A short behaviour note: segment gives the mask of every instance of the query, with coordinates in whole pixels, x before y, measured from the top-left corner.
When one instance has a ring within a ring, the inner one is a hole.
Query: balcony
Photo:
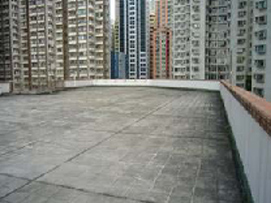
[[[64,86],[71,90],[49,95],[1,97],[0,150],[0,202],[67,202],[168,203],[197,202],[201,203],[220,202],[250,202],[252,198],[261,203],[271,202],[271,183],[270,179],[271,165],[269,159],[271,152],[271,114],[271,105],[260,98],[240,88],[232,86],[225,82],[207,81],[139,80],[88,80],[84,81],[65,81]]]

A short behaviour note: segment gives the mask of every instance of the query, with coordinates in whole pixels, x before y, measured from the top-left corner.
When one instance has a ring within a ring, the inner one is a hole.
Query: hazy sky
[[[114,20],[115,20],[115,0],[110,0],[110,9],[111,19]]]

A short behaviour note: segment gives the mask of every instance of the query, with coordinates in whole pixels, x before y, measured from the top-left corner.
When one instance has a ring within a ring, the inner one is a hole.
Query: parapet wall
[[[251,192],[252,197],[255,203],[264,203],[271,202],[271,128],[271,104],[264,99],[257,96],[241,88],[234,86],[222,81],[220,85],[220,90],[221,94],[231,127],[235,142],[243,167],[244,172]]]
[[[8,83],[0,83],[0,95],[5,94],[7,94],[11,92],[11,87],[10,83],[6,82]]]
[[[202,90],[219,91],[219,81],[196,80],[123,80],[97,79],[99,80],[73,81],[65,81],[65,88],[87,87],[94,86],[134,86],[155,87],[161,87],[174,88],[178,88],[197,89]]]

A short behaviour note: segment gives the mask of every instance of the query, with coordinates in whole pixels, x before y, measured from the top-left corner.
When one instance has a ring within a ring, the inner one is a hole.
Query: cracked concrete
[[[66,91],[51,95],[16,96],[0,97],[0,203],[68,203],[79,202],[142,203],[236,203],[241,202],[239,184],[236,177],[229,139],[228,124],[225,118],[225,114],[219,93],[211,92],[135,87],[93,87]]]

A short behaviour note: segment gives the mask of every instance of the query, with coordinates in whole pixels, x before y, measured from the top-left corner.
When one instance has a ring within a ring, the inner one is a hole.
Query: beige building
[[[65,64],[65,80],[72,80],[76,79],[81,80],[109,78],[110,62],[110,28],[109,5],[109,0],[93,0],[89,1],[81,0],[74,1],[70,0],[67,5],[67,13],[62,15],[67,18],[67,26],[66,31],[64,28],[64,33],[66,34],[67,38],[64,42],[62,49],[58,49],[59,53],[58,54],[60,59],[63,59],[63,64]],[[68,53],[66,57],[61,57],[64,53]],[[60,27],[59,34],[63,28]]]
[[[155,6],[155,13],[154,18],[156,19],[151,21],[152,25],[151,26],[151,36],[150,34],[151,39],[150,48],[151,52],[150,61],[151,61],[150,65],[151,73],[150,77],[154,79],[172,79],[172,53],[171,49],[172,41],[172,33],[170,20],[171,12],[171,5],[169,0],[157,0]],[[149,16],[152,17],[154,16]]]
[[[43,90],[50,89],[54,88],[56,71],[56,58],[55,35],[55,9],[54,0],[36,1],[27,1],[21,0],[19,2],[20,12],[20,31],[19,35],[21,36],[21,55],[22,53],[21,63],[23,83],[23,89],[36,90]]]
[[[210,80],[215,80],[228,79],[230,75],[230,60],[229,53],[230,41],[229,43],[230,37],[230,22],[231,0],[206,0],[206,25],[205,27],[206,31],[205,40],[206,38],[205,45],[205,79]]]
[[[58,0],[31,0],[5,1],[0,1],[0,46],[0,81],[10,82],[15,92],[24,91],[42,91],[55,89],[56,85],[59,81],[76,79],[81,80],[107,78],[109,77],[110,61],[110,43],[109,0],[70,0],[66,1]]]
[[[20,59],[21,61],[20,54],[20,35],[18,34],[19,30],[19,13],[18,15],[19,8],[17,2],[13,1],[5,0],[1,0],[0,3],[0,82],[5,82],[12,81],[16,82],[16,86],[20,87],[21,81],[21,72]]]
[[[50,89],[54,86],[55,80],[56,60],[55,37],[55,23],[54,19],[55,13],[54,4],[54,0],[36,1],[31,1],[22,0],[18,1],[0,1],[3,6],[4,10],[1,9],[1,18],[2,22],[1,25],[5,27],[2,33],[5,37],[3,39],[4,51],[0,53],[5,57],[0,57],[6,59],[1,63],[0,68],[2,70],[0,76],[3,80],[11,82],[14,91],[33,90],[41,90]]]
[[[173,65],[172,74],[172,79],[205,79],[205,44],[206,30],[206,0],[195,0],[189,2],[185,0],[172,0],[172,30],[173,34],[172,47],[172,67]]]

